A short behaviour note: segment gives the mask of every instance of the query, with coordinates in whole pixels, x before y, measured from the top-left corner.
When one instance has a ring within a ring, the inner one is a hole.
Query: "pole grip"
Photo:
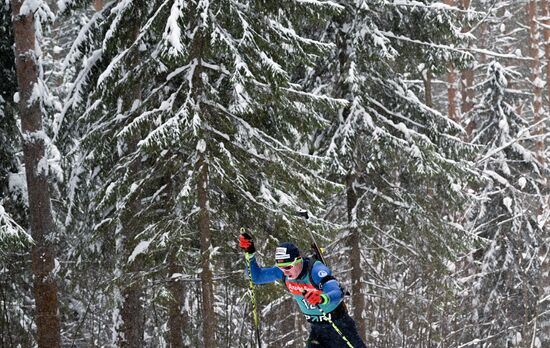
[[[259,348],[261,348],[261,344],[259,324],[259,317],[257,311],[256,301],[255,296],[254,285],[251,272],[250,259],[245,256],[245,261],[247,266],[249,281],[249,290],[250,292],[253,311],[253,315],[255,328],[258,347]],[[243,226],[240,230],[241,234],[245,232],[245,230]]]

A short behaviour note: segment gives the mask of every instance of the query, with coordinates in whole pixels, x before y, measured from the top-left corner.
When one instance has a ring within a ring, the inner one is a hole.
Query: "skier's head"
[[[277,248],[275,258],[277,267],[288,277],[294,279],[298,277],[301,272],[303,268],[303,264],[301,255],[299,250],[294,244],[287,242],[280,244]]]

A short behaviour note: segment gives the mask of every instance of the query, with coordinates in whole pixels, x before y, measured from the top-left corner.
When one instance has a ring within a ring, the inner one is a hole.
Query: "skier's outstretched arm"
[[[282,279],[283,275],[282,271],[276,267],[259,267],[259,266],[254,255],[245,255],[245,257],[249,258],[250,264],[250,268],[252,279],[255,284],[262,284],[277,281]],[[248,270],[245,271],[248,272]]]

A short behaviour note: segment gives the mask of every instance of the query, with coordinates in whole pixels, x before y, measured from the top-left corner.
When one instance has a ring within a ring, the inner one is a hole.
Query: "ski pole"
[[[348,347],[353,348],[354,348],[352,344],[350,342],[341,331],[338,327],[332,320],[324,311],[319,305],[317,305],[317,309],[321,312],[323,317],[329,322],[334,329],[346,343]]]
[[[319,306],[321,305],[316,305],[316,307],[321,313],[323,318],[327,321],[346,343],[348,347],[353,348],[354,348],[350,341],[345,336],[338,327],[332,320],[328,314]],[[302,293],[304,295],[306,294],[306,290],[303,290]]]
[[[251,299],[253,312],[254,321],[258,347],[261,348],[260,332],[259,323],[259,317],[257,311],[256,301],[255,297],[254,284],[252,278],[250,262],[250,260],[245,254],[245,259],[247,266],[248,273],[249,279],[249,290],[251,295]],[[240,229],[241,233],[241,234],[246,232],[245,231],[244,227]]]
[[[313,251],[320,259],[320,260],[323,264],[327,264],[324,259],[321,248],[319,248],[313,235],[311,231],[311,230],[308,229],[309,234],[312,241],[311,246],[313,250]],[[307,221],[309,219],[309,215],[307,210],[303,210],[305,211],[296,211],[293,215],[302,217],[303,218]]]

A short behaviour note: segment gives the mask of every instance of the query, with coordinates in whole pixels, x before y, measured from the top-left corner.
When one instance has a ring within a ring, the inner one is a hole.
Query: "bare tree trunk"
[[[536,125],[542,120],[541,112],[542,102],[542,81],[540,77],[539,39],[538,27],[536,21],[537,12],[536,1],[534,0],[530,0],[527,5],[529,29],[529,49],[532,60],[531,63],[531,80],[533,87],[534,100],[533,101],[533,120]],[[544,161],[544,144],[541,138],[536,140],[535,145],[535,152],[537,160],[542,164]],[[535,129],[535,134],[542,134],[543,130],[540,124]]]
[[[429,107],[433,107],[432,88],[432,74],[431,69],[427,67],[423,76],[424,91],[425,97],[425,104]]]
[[[129,208],[125,213],[122,219],[122,249],[124,256],[121,262],[130,262],[123,265],[122,269],[129,275],[130,283],[122,285],[121,291],[123,299],[121,311],[121,318],[122,324],[119,332],[118,343],[119,347],[144,347],[144,338],[145,318],[143,306],[144,289],[139,274],[144,269],[143,260],[139,255],[132,261],[126,261],[138,244],[137,236],[141,230],[141,224],[137,221],[141,205],[138,197],[134,197]],[[133,176],[141,170],[141,156],[138,155],[130,165],[127,170],[127,176]],[[139,91],[140,85],[134,87],[134,90],[125,102],[125,107],[128,111],[134,100],[132,97],[139,98]],[[137,140],[131,140],[127,147],[130,153],[137,151]]]
[[[184,336],[186,332],[191,335],[190,331],[186,327],[186,323],[190,321],[189,318],[185,318],[183,302],[185,293],[182,279],[173,277],[173,275],[180,272],[180,267],[178,264],[178,255],[179,245],[173,245],[170,249],[168,257],[168,273],[167,275],[169,280],[168,289],[170,293],[170,297],[167,305],[168,309],[169,344],[170,348],[184,348]],[[165,176],[164,184],[167,186],[166,191],[171,198],[174,194],[173,182],[170,175]]]
[[[544,25],[543,32],[545,53],[546,67],[546,81],[548,104],[548,108],[550,111],[550,16],[549,11],[548,0],[539,0],[541,8],[542,22]]]
[[[448,67],[447,81],[448,85],[447,84],[448,107],[448,117],[455,122],[459,121],[456,108],[456,74],[455,69],[453,64],[449,64]]]
[[[455,68],[453,64],[449,64],[447,68],[448,71],[447,78],[448,114],[448,116],[452,121],[459,122],[456,108],[456,73]],[[456,5],[454,0],[445,0],[444,3],[447,5],[452,6]]]
[[[461,84],[462,88],[461,91],[462,103],[461,108],[462,120],[473,108],[473,102],[474,94],[473,87],[474,73],[472,68],[469,67],[461,72]],[[476,122],[472,118],[468,123],[466,127],[466,131],[469,139],[473,131],[477,126]]]
[[[121,291],[123,299],[121,311],[121,318],[122,324],[119,332],[118,343],[119,347],[144,347],[144,342],[143,337],[145,322],[143,303],[144,292],[141,279],[136,275],[143,270],[143,259],[138,256],[128,264],[123,266],[124,272],[130,275],[130,283],[122,285]],[[124,256],[121,262],[126,262],[137,245],[136,237],[140,231],[140,224],[135,221],[139,214],[140,206],[139,199],[135,197],[123,219],[122,236],[122,245]],[[141,168],[141,157],[137,155],[137,158],[130,164],[127,175],[132,176],[136,174]],[[137,145],[137,141],[132,141],[128,146],[128,152],[136,151]],[[131,100],[125,101],[131,106]]]
[[[136,238],[141,231],[143,226],[139,218],[142,205],[138,193],[134,193],[133,197],[122,217],[122,246],[125,256],[122,261],[127,263],[123,268],[130,276],[130,284],[124,284],[121,289],[123,300],[121,311],[121,318],[122,322],[121,329],[119,333],[119,346],[131,348],[136,347],[144,347],[145,312],[143,307],[144,289],[143,283],[139,273],[143,271],[144,267],[144,261],[142,257],[138,256],[132,261],[127,261],[130,256],[138,244],[138,240]],[[135,102],[141,100],[141,83],[136,83],[131,88],[126,95],[122,96],[123,100],[123,107],[126,112],[130,113]],[[133,177],[142,170],[141,157],[138,153],[132,161],[127,169],[127,176]],[[134,134],[128,142],[128,155],[137,152],[138,136]],[[139,20],[132,23],[131,36],[132,40],[136,40],[139,34],[140,28]],[[139,62],[139,56],[134,56],[129,63],[128,70],[133,69]]]
[[[529,42],[530,54],[533,59],[531,65],[532,72],[531,79],[533,86],[534,101],[533,104],[533,120],[535,124],[541,122],[535,129],[534,134],[541,135],[545,133],[545,129],[543,121],[542,108],[542,102],[543,84],[541,76],[539,49],[539,34],[537,22],[537,14],[536,1],[530,0],[528,5],[529,27]],[[546,64],[546,75],[547,89],[550,81],[550,48],[549,44],[550,34],[550,29],[546,27],[543,29]],[[537,160],[543,165],[546,160],[544,155],[545,149],[544,139],[541,137],[535,140],[535,152]],[[548,18],[548,0],[540,0],[541,11],[544,18],[544,24],[549,26],[550,22]],[[548,89],[549,103],[550,101],[550,89]]]
[[[549,118],[548,114],[550,111],[550,16],[548,2],[548,0],[539,0],[541,8],[542,22],[544,24],[543,31],[546,66],[546,86],[548,95],[547,96],[547,110],[546,117]],[[541,263],[544,276],[541,282],[541,287],[543,295],[550,295],[550,261],[547,254],[544,252],[549,249],[547,248],[541,248]],[[546,177],[545,180],[547,189],[550,187],[550,178]],[[550,328],[550,322],[547,321],[544,325],[548,328]],[[546,204],[550,207],[550,197]],[[543,133],[547,132],[546,128],[542,128]],[[549,120],[547,119],[543,126],[546,125]],[[540,211],[542,215],[542,207],[541,206]],[[547,234],[545,238],[549,238]],[[542,330],[545,330],[544,326]],[[543,159],[546,161],[546,158]],[[544,161],[543,164],[546,164]]]
[[[355,225],[356,221],[355,208],[356,210],[358,197],[355,187],[356,179],[355,175],[349,174],[346,181],[347,191],[347,206],[348,222],[350,226],[350,232],[351,234],[349,239],[352,288],[353,316],[356,322],[358,331],[363,340],[366,342],[366,322],[363,314],[365,311],[366,306],[365,299],[362,289],[362,278],[363,272],[361,266],[361,254],[360,231]]]
[[[45,348],[53,348],[60,347],[60,321],[58,315],[57,287],[54,272],[54,247],[53,243],[55,228],[53,220],[48,183],[48,169],[39,97],[33,96],[34,88],[38,87],[38,72],[35,42],[35,30],[33,13],[20,13],[22,0],[12,0],[11,4],[12,8],[16,58],[16,67],[19,97],[19,107],[21,119],[21,128],[23,139],[23,148],[28,194],[31,233],[35,243],[32,250],[32,267],[34,279],[33,283],[36,308],[36,322],[38,334],[38,347]]]
[[[200,144],[202,148],[199,152],[199,156],[196,165],[196,170],[198,174],[197,187],[199,209],[198,218],[198,224],[200,236],[201,261],[202,307],[203,318],[202,318],[203,340],[204,347],[216,347],[216,320],[214,310],[213,278],[210,266],[211,235],[209,213],[209,203],[207,195],[208,189],[208,163],[205,157],[205,153],[206,143]],[[204,142],[203,138],[199,141]]]
[[[98,12],[102,10],[103,6],[103,0],[94,0],[94,9]]]
[[[467,119],[468,113],[473,109],[474,93],[473,87],[474,77],[473,67],[468,67],[461,72],[461,95],[462,99],[461,112],[461,119],[463,120]],[[476,127],[476,123],[473,119],[469,121],[466,127],[467,136],[470,138],[473,131]],[[469,9],[470,5],[470,0],[462,0],[462,6],[464,10]],[[465,18],[464,23],[465,23],[462,29],[462,32],[469,32],[471,29],[467,23]]]
[[[131,284],[122,289],[123,303],[121,314],[122,325],[121,325],[118,346],[125,347],[131,348],[136,347],[145,347],[143,337],[145,322],[142,299],[144,295],[143,287],[140,280],[133,279]],[[138,273],[143,268],[139,257],[128,266],[128,272],[132,274]],[[135,245],[134,238],[132,238],[126,242],[125,250],[130,250],[131,245]]]
[[[171,296],[168,306],[169,316],[168,322],[169,330],[169,336],[170,348],[183,348],[184,346],[183,342],[184,324],[184,320],[182,312],[182,302],[184,295],[184,290],[180,280],[171,278],[173,274],[178,273],[179,270],[176,262],[175,251],[172,251],[169,257],[169,276],[170,280],[168,286]]]
[[[486,43],[488,23],[485,22],[480,25],[478,37],[479,47],[485,47]],[[479,57],[479,63],[483,65],[487,63],[487,54],[483,51],[481,51]],[[491,37],[489,37],[489,40],[491,40]]]

